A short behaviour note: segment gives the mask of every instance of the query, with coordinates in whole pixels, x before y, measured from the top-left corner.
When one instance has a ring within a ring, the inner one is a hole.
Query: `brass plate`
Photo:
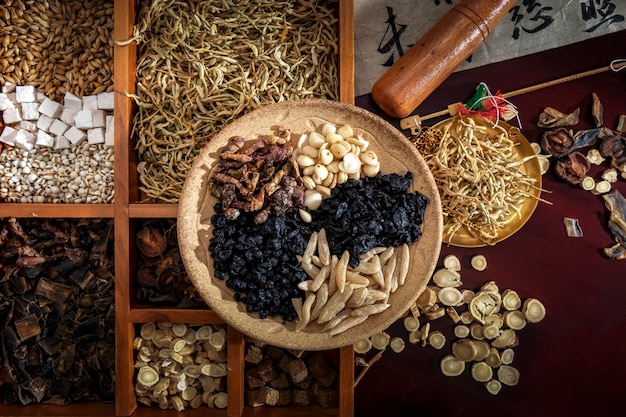
[[[542,179],[541,170],[537,159],[530,159],[522,165],[521,171],[536,180],[537,189],[530,189],[529,193],[532,197],[526,198],[522,203],[517,206],[521,214],[519,217],[516,213],[509,216],[505,221],[505,225],[500,231],[497,238],[490,245],[494,245],[504,240],[519,231],[530,218],[536,209],[541,192]],[[455,246],[471,248],[488,246],[486,243],[470,234],[466,227],[462,227],[455,232],[451,237],[445,232],[445,220],[444,223],[444,233],[442,239],[444,243]],[[502,127],[508,132],[511,139],[518,143],[514,150],[519,160],[535,154],[529,142],[518,129],[500,120],[497,124]],[[493,128],[493,123],[479,116],[471,116],[477,125],[486,126],[491,133],[496,134]],[[443,130],[456,119],[452,117],[437,123],[431,128]]]
[[[210,307],[226,322],[246,335],[273,345],[292,349],[323,350],[349,345],[360,339],[374,334],[387,328],[407,311],[424,289],[435,268],[441,248],[442,224],[441,206],[435,182],[424,160],[403,134],[381,118],[363,109],[333,101],[308,99],[287,101],[262,107],[243,116],[227,126],[209,142],[197,158],[187,177],[179,204],[178,219],[178,232],[181,255],[190,278],[200,294]],[[294,331],[294,322],[285,323],[278,318],[260,319],[256,313],[250,314],[245,311],[245,305],[234,300],[233,294],[223,281],[213,277],[213,263],[208,248],[212,232],[211,217],[216,198],[209,193],[206,186],[220,151],[232,136],[239,135],[253,141],[257,136],[272,134],[272,126],[281,125],[291,128],[292,136],[299,136],[300,132],[310,131],[327,121],[339,125],[348,124],[370,141],[370,149],[376,152],[381,162],[381,172],[386,173],[395,172],[401,174],[411,171],[415,174],[411,190],[417,190],[431,199],[424,216],[423,234],[418,241],[410,245],[411,263],[407,282],[388,298],[392,306],[383,313],[372,316],[359,325],[339,335],[331,337],[317,325],[309,326],[299,332]]]

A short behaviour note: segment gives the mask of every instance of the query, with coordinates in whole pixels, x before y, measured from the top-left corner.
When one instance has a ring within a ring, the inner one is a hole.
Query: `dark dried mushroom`
[[[156,227],[149,225],[144,227],[137,233],[136,240],[139,250],[147,257],[156,257],[161,255],[165,250],[167,246],[167,240],[161,231]]]
[[[604,139],[600,145],[599,150],[602,156],[611,158],[611,166],[621,171],[623,171],[626,167],[626,156],[625,152],[626,148],[626,141],[623,137],[619,136],[612,135]]]
[[[572,131],[564,128],[559,128],[559,129],[548,131],[543,134],[541,140],[541,146],[544,152],[548,153],[558,158],[570,153],[575,141]]]
[[[546,107],[543,111],[539,116],[538,122],[538,126],[544,128],[550,128],[576,125],[579,120],[580,107],[571,113],[565,114],[551,107]]]
[[[584,155],[575,151],[557,160],[555,166],[555,173],[558,177],[571,184],[578,185],[586,175],[590,168],[590,164]]]

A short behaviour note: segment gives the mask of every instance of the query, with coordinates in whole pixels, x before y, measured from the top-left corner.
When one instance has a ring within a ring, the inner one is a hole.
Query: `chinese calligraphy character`
[[[520,29],[527,33],[535,33],[541,31],[554,22],[554,18],[545,12],[553,11],[553,7],[542,7],[541,3],[535,0],[523,0],[522,6],[517,5],[512,8],[510,12],[515,26],[512,37],[517,40],[520,35]],[[527,25],[522,22],[526,17],[531,23]],[[529,14],[528,18],[524,13]]]
[[[599,22],[585,30],[585,32],[591,33],[604,24],[610,25],[611,23],[624,21],[624,15],[614,14],[616,7],[611,0],[588,0],[585,2],[580,2],[581,7],[582,19],[585,21],[600,19]]]
[[[379,53],[384,54],[391,52],[391,56],[381,65],[386,66],[392,66],[395,59],[393,49],[395,47],[400,57],[404,54],[404,52],[400,42],[400,37],[407,27],[407,25],[396,25],[396,17],[393,13],[393,9],[390,7],[386,7],[388,14],[388,20],[384,23],[388,23],[388,25],[381,41],[377,49]],[[387,37],[391,29],[391,37],[384,43]]]

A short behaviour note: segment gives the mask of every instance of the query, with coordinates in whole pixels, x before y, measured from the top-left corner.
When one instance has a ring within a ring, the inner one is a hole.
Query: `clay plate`
[[[180,251],[190,279],[208,305],[227,323],[247,335],[275,346],[292,349],[323,350],[349,345],[362,338],[367,337],[385,329],[402,316],[421,293],[429,280],[436,265],[441,247],[442,231],[442,217],[440,200],[432,174],[420,155],[403,134],[381,118],[357,107],[330,100],[309,99],[288,101],[262,107],[243,116],[227,126],[210,141],[197,158],[187,177],[179,203],[178,218],[178,235]],[[294,322],[285,323],[278,318],[259,319],[257,314],[250,314],[245,311],[245,305],[234,300],[232,290],[226,287],[225,282],[213,277],[213,263],[208,248],[212,232],[210,218],[214,213],[213,207],[218,200],[208,192],[206,185],[221,149],[232,136],[239,135],[251,141],[261,135],[271,134],[273,126],[282,125],[291,128],[292,136],[297,139],[301,132],[310,131],[326,122],[331,122],[339,126],[347,124],[370,141],[370,149],[376,152],[381,162],[381,172],[403,174],[410,170],[415,174],[411,191],[417,190],[429,198],[430,202],[426,210],[422,227],[423,234],[418,241],[410,245],[411,261],[410,270],[405,284],[390,296],[391,307],[384,312],[370,317],[360,325],[332,338],[317,325],[310,325],[299,332],[294,331]]]
[[[494,245],[506,239],[514,234],[522,228],[531,217],[537,206],[541,192],[542,180],[541,171],[538,160],[534,158],[527,161],[520,167],[520,171],[525,174],[534,179],[536,187],[528,190],[529,196],[521,203],[516,206],[521,215],[512,214],[505,220],[505,224],[499,232],[497,238],[489,244]],[[451,236],[444,231],[443,242],[452,246],[472,248],[488,246],[487,244],[470,233],[466,227],[462,227]],[[510,139],[518,144],[513,151],[517,156],[517,161],[535,154],[529,142],[518,129],[500,120],[497,124],[508,132]],[[491,122],[479,116],[472,115],[471,117],[477,125],[486,127],[491,134],[495,135],[498,133],[493,128]],[[432,129],[437,129],[444,130],[446,126],[452,123],[456,118],[449,118],[434,125]]]

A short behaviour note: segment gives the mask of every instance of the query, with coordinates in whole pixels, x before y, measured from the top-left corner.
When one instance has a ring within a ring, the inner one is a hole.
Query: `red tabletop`
[[[481,383],[474,381],[467,370],[459,377],[444,377],[439,368],[439,359],[451,352],[452,321],[445,317],[431,323],[431,330],[441,330],[449,339],[442,350],[407,343],[407,348],[399,355],[389,350],[371,369],[355,389],[356,416],[534,416],[609,416],[626,415],[620,402],[626,393],[626,260],[608,260],[601,251],[614,242],[607,228],[608,212],[601,197],[595,196],[579,187],[566,184],[550,172],[543,176],[543,187],[551,192],[541,195],[553,204],[540,203],[528,223],[514,235],[492,247],[470,249],[442,246],[441,257],[452,252],[461,258],[463,288],[476,289],[486,281],[495,280],[500,289],[513,288],[523,298],[533,297],[543,301],[548,314],[542,322],[528,325],[520,331],[513,364],[520,372],[519,385],[512,387],[504,386],[497,396],[490,395]],[[626,30],[610,35],[520,58],[453,74],[415,112],[423,115],[446,108],[448,104],[467,100],[482,80],[493,90],[510,91],[608,65],[613,59],[626,58]],[[580,106],[581,119],[575,130],[591,128],[591,92],[597,93],[604,107],[604,125],[614,130],[619,114],[626,114],[626,69],[620,72],[606,72],[511,98],[520,113],[523,133],[530,142],[538,142],[544,129],[536,127],[538,115],[548,105],[567,113]],[[582,238],[566,237],[562,217],[578,218],[584,234]],[[480,252],[487,258],[488,266],[484,272],[473,271],[469,265],[469,257]],[[384,116],[369,96],[357,97],[356,104]],[[401,323],[396,323],[388,332],[409,339]],[[613,186],[626,196],[626,179],[621,179]],[[594,166],[590,174],[598,178],[603,169]],[[399,127],[399,120],[385,118]]]

